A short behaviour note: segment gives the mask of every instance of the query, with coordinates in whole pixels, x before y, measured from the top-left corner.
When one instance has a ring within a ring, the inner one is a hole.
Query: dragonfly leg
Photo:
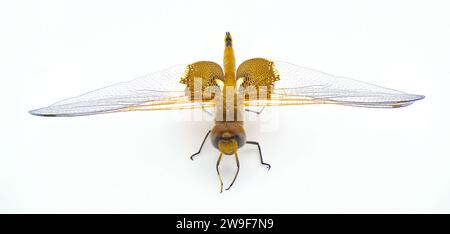
[[[209,130],[205,136],[199,149],[198,152],[197,152],[190,156],[190,159],[193,160],[193,157],[199,154],[200,154],[200,153],[205,142],[211,132],[211,130]]]
[[[263,107],[258,111],[252,110],[247,108],[243,110],[245,110],[245,111],[254,113],[258,115],[262,113],[265,108],[265,106]]]
[[[235,155],[235,158],[237,166],[237,170],[232,182],[226,190],[229,190],[232,186],[236,180],[237,177],[240,169],[240,166],[238,157],[237,153],[233,154]]]
[[[220,184],[220,193],[222,193],[223,189],[223,182],[222,178],[220,174],[219,167],[222,157],[223,153],[220,153],[220,154],[217,161],[216,165],[216,169],[218,176]]]
[[[213,116],[213,115],[210,111],[206,110],[202,105],[202,110],[208,114],[208,115]]]
[[[245,143],[250,144],[257,145],[259,153],[260,159],[261,164],[267,167],[268,170],[270,170],[271,166],[270,164],[264,162],[263,160],[261,148],[259,143],[255,141],[248,141]]]

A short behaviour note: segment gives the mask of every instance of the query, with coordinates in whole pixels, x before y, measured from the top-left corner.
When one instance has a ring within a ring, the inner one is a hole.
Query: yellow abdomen
[[[223,65],[225,77],[223,91],[223,104],[222,108],[223,113],[221,121],[232,122],[238,121],[242,121],[241,114],[241,108],[238,104],[238,97],[237,93],[236,80],[236,71],[234,51],[232,46],[232,42],[231,35],[227,32],[225,39],[225,48],[224,52]]]

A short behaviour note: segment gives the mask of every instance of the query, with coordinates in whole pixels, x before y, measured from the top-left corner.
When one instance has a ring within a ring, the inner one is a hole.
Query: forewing
[[[266,100],[251,100],[247,101],[246,105],[289,105],[312,104],[337,104],[362,107],[387,108],[403,107],[411,104],[416,101],[423,99],[425,97],[421,95],[410,94],[396,90],[382,87],[364,82],[342,77],[335,76],[315,70],[299,66],[284,62],[274,62],[279,75],[279,80],[275,82],[270,97]]]
[[[203,107],[207,107],[213,103],[200,101],[191,101],[186,91],[186,85],[181,83],[180,80],[184,73],[187,65],[179,65],[157,72],[149,74],[127,82],[123,82],[92,91],[82,95],[66,99],[55,103],[50,106],[30,111],[31,114],[42,116],[74,116],[89,115],[121,111],[146,110],[171,109],[181,109]]]

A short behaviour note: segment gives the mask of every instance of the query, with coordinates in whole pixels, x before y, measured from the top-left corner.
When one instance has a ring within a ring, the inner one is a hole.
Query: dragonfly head
[[[226,47],[231,47],[232,45],[232,38],[230,32],[226,32],[225,39],[225,43]]]
[[[218,147],[220,152],[228,155],[232,155],[236,153],[238,148],[238,144],[236,139],[230,135],[231,136],[227,136],[227,138],[223,138],[218,141]]]
[[[239,148],[245,144],[246,136],[245,132],[241,124],[234,122],[218,122],[214,127],[211,132],[211,137],[213,145],[223,154],[232,155],[236,153]]]

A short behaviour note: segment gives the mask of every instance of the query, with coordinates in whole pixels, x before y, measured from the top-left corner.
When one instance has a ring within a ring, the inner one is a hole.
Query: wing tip
[[[36,109],[28,111],[28,113],[35,116],[48,117],[54,117],[58,116],[56,114],[52,114],[46,113],[41,110],[44,108],[39,108],[41,109]]]
[[[425,95],[415,95],[418,97],[414,100],[417,101],[421,100],[425,98]]]
[[[417,101],[424,99],[425,97],[424,95],[420,95],[414,94],[414,98],[411,98],[410,100],[403,102],[396,103],[390,106],[393,108],[398,108],[405,107],[411,105]]]

